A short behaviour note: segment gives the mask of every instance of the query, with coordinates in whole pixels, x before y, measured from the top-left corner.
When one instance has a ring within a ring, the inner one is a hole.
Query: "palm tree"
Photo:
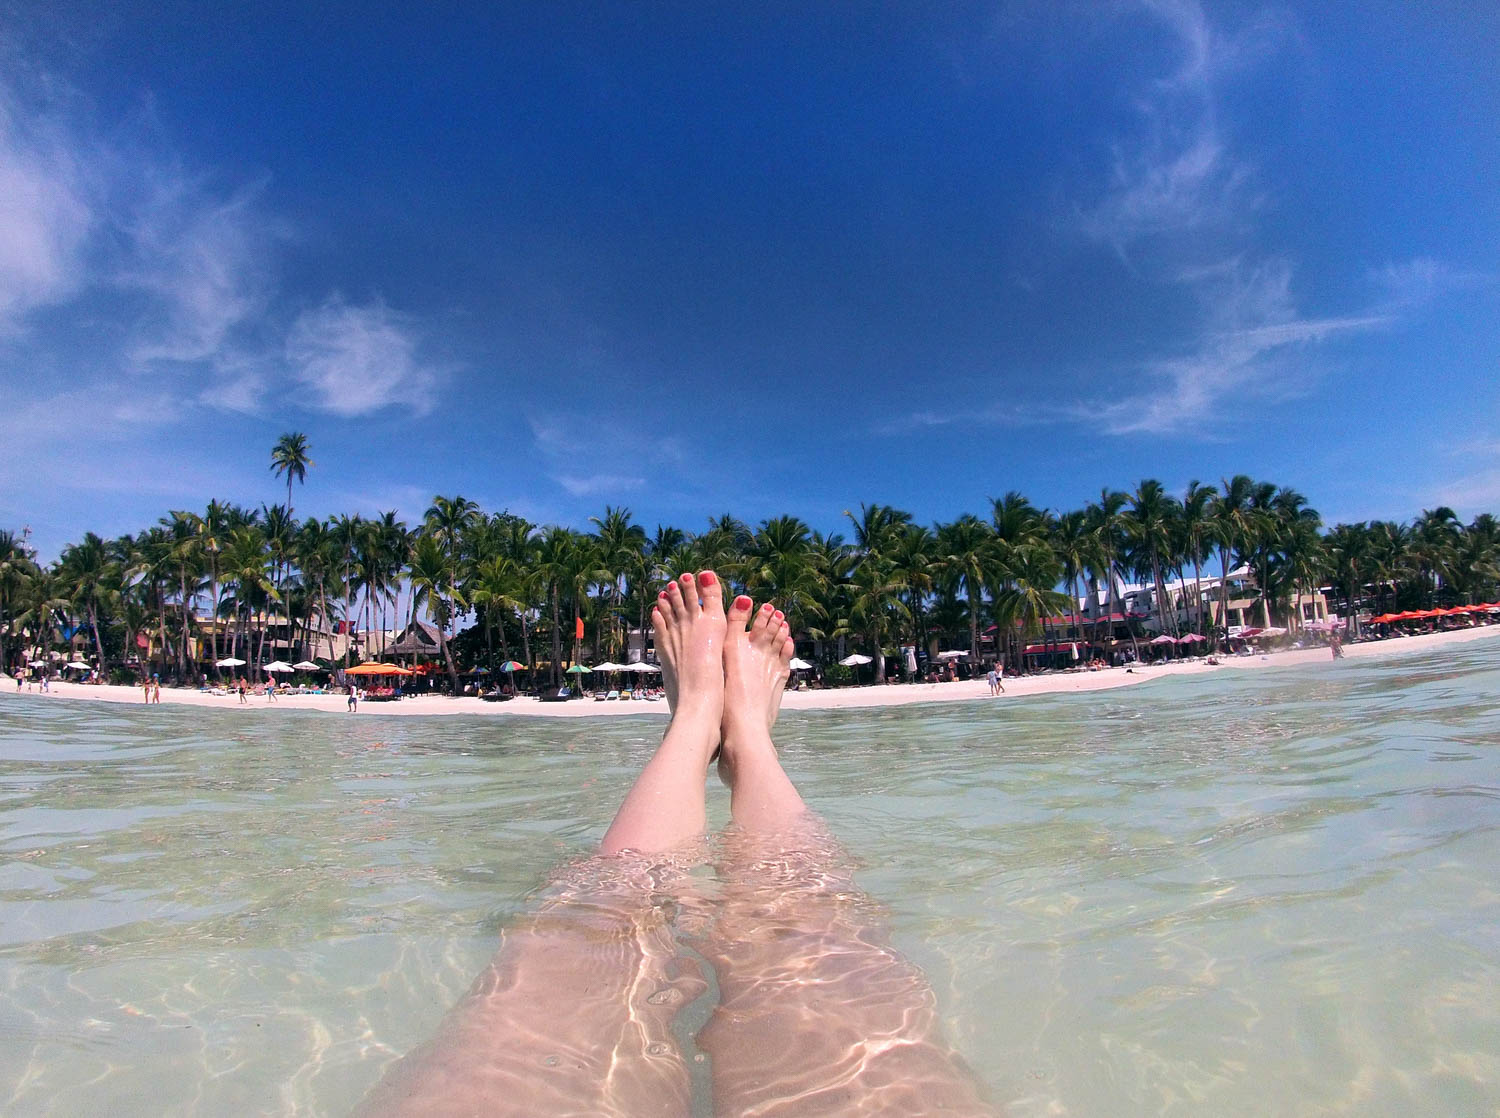
[[[623,599],[626,578],[637,569],[648,543],[644,528],[632,522],[630,509],[606,506],[604,517],[590,517],[597,530],[594,535],[594,548],[599,567],[608,573],[607,585],[612,607],[608,655],[612,657],[623,645]]]
[[[29,634],[29,646],[36,658],[44,659],[51,648],[55,633],[64,619],[70,604],[65,587],[57,575],[38,568],[29,576],[21,587],[17,602],[21,609],[14,620],[19,631]],[[25,646],[21,656],[26,656]]]
[[[893,564],[893,572],[904,587],[907,597],[907,615],[912,626],[910,636],[914,648],[923,646],[925,625],[923,604],[927,594],[934,588],[937,565],[935,560],[936,540],[931,530],[922,525],[907,524],[892,535],[886,555]]]
[[[1078,583],[1095,547],[1095,538],[1091,531],[1087,514],[1082,509],[1061,514],[1054,523],[1052,544],[1056,555],[1061,562],[1063,583],[1067,586],[1074,635],[1082,638],[1082,626],[1079,614],[1080,593]]]
[[[1213,644],[1218,647],[1218,628],[1228,629],[1229,578],[1232,557],[1244,562],[1260,529],[1260,520],[1251,505],[1255,484],[1249,476],[1241,474],[1222,481],[1222,489],[1210,499],[1208,514],[1212,524],[1213,539],[1217,545],[1222,571],[1220,586],[1220,608]]]
[[[1218,490],[1214,487],[1194,480],[1189,482],[1179,507],[1178,527],[1180,534],[1179,553],[1193,564],[1195,588],[1193,598],[1196,614],[1195,632],[1204,634],[1205,618],[1201,575],[1202,563],[1207,557],[1213,530],[1209,510]]]
[[[1126,535],[1142,560],[1142,570],[1152,576],[1155,602],[1162,631],[1174,636],[1179,635],[1175,602],[1168,600],[1163,573],[1163,562],[1169,556],[1177,511],[1177,503],[1156,479],[1147,479],[1140,482],[1122,519]]]
[[[993,541],[990,527],[973,514],[962,514],[955,522],[937,526],[936,533],[938,564],[944,584],[955,593],[961,589],[966,599],[970,658],[974,666],[979,664],[979,634],[980,606],[989,551]]]
[[[560,607],[562,591],[570,584],[578,567],[574,534],[562,526],[550,526],[543,530],[536,556],[536,569],[550,606],[552,683],[554,687],[561,687],[562,661]]]
[[[1370,557],[1370,537],[1365,524],[1337,524],[1324,540],[1335,582],[1344,592],[1346,603],[1346,631],[1351,640],[1359,636],[1358,613]]]
[[[11,663],[10,637],[19,636],[18,614],[21,608],[20,604],[29,582],[40,571],[28,549],[12,532],[0,529],[0,670]]]
[[[848,631],[863,636],[871,648],[875,664],[875,683],[884,684],[886,669],[885,642],[900,620],[910,615],[900,595],[905,588],[892,563],[877,553],[867,553],[854,569],[849,584],[849,604],[846,626]]]
[[[426,607],[438,632],[440,650],[456,693],[457,687],[457,671],[446,635],[449,612],[462,603],[450,579],[452,568],[447,555],[435,535],[419,535],[413,548],[409,570],[413,613]]]
[[[292,485],[294,481],[305,483],[306,470],[315,464],[310,458],[306,436],[300,432],[290,432],[282,435],[272,449],[270,469],[278,476],[286,475],[288,497],[286,509],[289,517],[292,510]]]
[[[100,602],[112,589],[117,590],[121,581],[118,570],[112,566],[104,540],[92,532],[87,532],[82,542],[64,549],[61,557],[59,573],[67,593],[82,607],[92,632],[101,678],[108,673],[100,623]]]
[[[1053,589],[1060,582],[1061,566],[1051,547],[1044,540],[1022,544],[1013,548],[1009,558],[1010,586],[996,603],[1010,628],[1018,621],[1023,644],[1026,637],[1040,633],[1045,618],[1058,614],[1067,605],[1067,596]]]

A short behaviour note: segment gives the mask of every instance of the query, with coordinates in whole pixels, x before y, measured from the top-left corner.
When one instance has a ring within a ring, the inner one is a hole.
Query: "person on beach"
[[[347,712],[356,712],[358,704],[359,695],[358,688],[352,683],[348,687]]]
[[[161,688],[158,674],[153,674],[152,679],[152,684],[151,703],[160,705],[161,700]]]
[[[671,719],[660,745],[630,788],[594,855],[567,869],[539,909],[504,932],[498,954],[432,1040],[396,1063],[358,1110],[364,1114],[537,1114],[688,1115],[692,1111],[690,1065],[671,1027],[679,1011],[708,989],[696,963],[678,948],[674,926],[715,972],[721,1000],[696,1042],[712,1060],[712,1090],[717,1113],[778,1116],[870,1113],[976,1115],[994,1113],[955,1052],[939,1036],[935,998],[923,974],[886,943],[836,838],[806,806],[782,768],[772,735],[794,648],[783,614],[740,595],[726,614],[715,574],[683,575],[661,593],[652,617]],[[690,871],[704,858],[705,778],[713,760],[730,791],[731,823],[713,857],[721,887],[713,901]]]
[[[143,702],[147,704],[151,703],[151,691],[152,687],[151,680],[148,676],[143,682]]]
[[[242,675],[237,682],[237,691],[240,705],[248,705],[248,700],[247,696],[248,690],[248,685],[246,680]]]

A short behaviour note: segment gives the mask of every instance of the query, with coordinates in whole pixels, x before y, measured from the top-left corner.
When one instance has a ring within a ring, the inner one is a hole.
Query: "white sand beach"
[[[1005,693],[992,699],[984,679],[936,684],[898,684],[786,692],[783,710],[814,710],[894,706],[915,703],[959,701],[1016,701],[1032,695],[1095,691],[1129,686],[1163,677],[1303,664],[1335,671],[1337,667],[1326,647],[1274,651],[1263,655],[1226,657],[1216,666],[1197,659],[1182,662],[1087,671],[1042,673],[1005,680]],[[559,718],[667,715],[666,702],[597,702],[590,700],[546,703],[524,696],[505,703],[486,702],[474,697],[410,696],[398,702],[362,703],[356,716],[416,716],[473,715],[499,717],[529,716]],[[247,711],[318,711],[348,716],[346,697],[342,695],[280,695],[275,702],[254,694],[243,707],[235,695],[216,695],[192,689],[162,688],[162,703]],[[1499,624],[1344,646],[1349,658],[1398,655],[1500,636]],[[33,698],[145,705],[140,687],[84,684],[53,681],[47,693],[31,692]],[[13,678],[0,674],[0,702],[19,695]]]

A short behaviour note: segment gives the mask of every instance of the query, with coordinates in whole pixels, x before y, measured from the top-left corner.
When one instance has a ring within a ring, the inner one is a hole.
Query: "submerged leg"
[[[726,837],[720,869],[724,889],[717,919],[702,951],[716,969],[722,1001],[698,1042],[713,1058],[714,1096],[723,1113],[764,1115],[931,1114],[989,1115],[993,1113],[959,1056],[940,1036],[934,994],[922,973],[886,942],[872,904],[854,885],[847,856],[822,822],[808,811],[781,766],[767,728],[775,715],[766,689],[784,685],[792,646],[780,617],[761,610],[747,634],[732,612],[726,655],[726,689],[722,772],[730,784],[734,830]]]
[[[505,933],[495,958],[433,1040],[398,1063],[365,1103],[367,1114],[684,1115],[690,1111],[689,1074],[670,1027],[678,1011],[707,988],[700,973],[679,957],[671,926],[674,896],[662,896],[655,879],[663,870],[679,877],[682,866],[665,857],[702,835],[706,823],[704,783],[710,756],[718,742],[723,706],[725,617],[718,578],[710,571],[684,575],[663,592],[653,613],[657,646],[675,691],[673,717],[660,745],[627,794],[595,857],[574,870],[569,888]]]
[[[634,858],[612,859],[595,857],[574,868],[556,896],[503,933],[499,952],[432,1039],[394,1065],[356,1113],[363,1115],[409,1115],[415,1118],[481,1114],[533,1118],[537,1115],[689,1115],[691,1108],[688,1070],[671,1028],[677,1012],[707,989],[700,973],[680,957],[670,923],[675,906],[653,881],[662,868]]]

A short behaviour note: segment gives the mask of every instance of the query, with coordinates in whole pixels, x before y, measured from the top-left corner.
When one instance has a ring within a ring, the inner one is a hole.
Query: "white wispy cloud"
[[[137,326],[128,358],[134,363],[220,361],[226,357],[226,344],[236,326],[264,313],[272,289],[271,266],[266,249],[274,223],[256,209],[261,184],[249,184],[219,198],[177,170],[155,171],[152,185],[124,219],[129,255],[117,278],[121,285],[151,296]]]
[[[1233,151],[1221,125],[1216,104],[1216,86],[1258,54],[1277,25],[1263,13],[1233,36],[1212,25],[1197,0],[1143,0],[1126,8],[1146,15],[1169,35],[1178,56],[1178,66],[1137,92],[1134,102],[1138,119],[1137,129],[1112,143],[1110,174],[1101,198],[1080,213],[1084,233],[1113,245],[1123,257],[1137,240],[1165,234],[1182,234],[1233,223],[1258,205],[1252,164]]]
[[[554,480],[572,496],[577,497],[611,494],[640,489],[646,484],[643,477],[614,474],[599,474],[583,476],[564,474],[554,475]]]
[[[440,371],[418,359],[418,337],[412,321],[377,301],[364,306],[351,305],[336,295],[318,307],[302,313],[293,324],[286,341],[286,358],[294,376],[311,394],[309,405],[345,417],[364,415],[398,403],[422,415],[429,411]]]
[[[1369,277],[1377,293],[1380,305],[1395,311],[1412,310],[1430,303],[1441,295],[1456,291],[1494,285],[1497,277],[1477,272],[1457,269],[1445,262],[1431,257],[1420,257],[1406,261],[1392,262],[1370,270]]]
[[[1241,407],[1248,402],[1293,398],[1309,390],[1319,373],[1316,363],[1306,357],[1292,361],[1293,352],[1336,338],[1377,328],[1389,321],[1383,315],[1366,313],[1341,316],[1305,317],[1298,312],[1292,290],[1293,269],[1287,260],[1275,260],[1252,265],[1238,258],[1181,274],[1180,282],[1189,286],[1203,306],[1203,328],[1185,345],[1183,353],[1150,359],[1139,367],[1146,386],[1091,412],[1113,434],[1160,434],[1201,431],[1207,423],[1221,416],[1231,401]]]
[[[548,477],[572,497],[612,496],[645,488],[650,479],[675,472],[688,455],[682,441],[605,416],[580,412],[563,415],[530,415],[527,419],[537,451]]]
[[[0,334],[18,330],[28,311],[66,299],[82,285],[84,273],[83,249],[95,221],[80,163],[60,123],[45,114],[25,111],[8,88],[0,83]]]

